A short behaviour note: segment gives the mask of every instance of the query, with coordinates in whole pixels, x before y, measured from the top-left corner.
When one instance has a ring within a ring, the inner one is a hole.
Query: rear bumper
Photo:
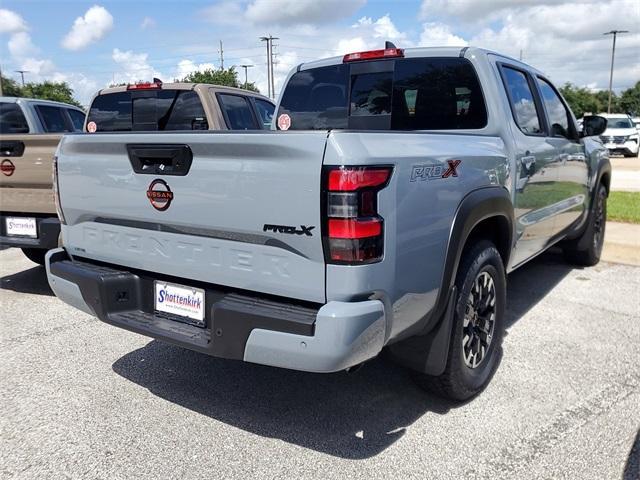
[[[153,280],[165,280],[178,283],[188,283],[181,279],[152,277],[143,272],[133,272],[70,259],[63,248],[49,251],[46,258],[47,277],[54,293],[65,302],[110,324],[209,355],[310,372],[331,372],[343,370],[374,357],[383,349],[385,333],[385,316],[382,302],[375,300],[360,302],[330,302],[320,307],[264,298],[231,291],[206,284],[192,285],[205,289],[205,327],[182,322],[177,317],[153,311]]]
[[[57,247],[60,233],[60,223],[58,217],[45,217],[21,213],[13,214],[2,213],[0,216],[0,245],[11,247],[28,248],[51,249]],[[6,235],[6,217],[36,217],[36,221],[38,237],[36,238],[15,236]]]

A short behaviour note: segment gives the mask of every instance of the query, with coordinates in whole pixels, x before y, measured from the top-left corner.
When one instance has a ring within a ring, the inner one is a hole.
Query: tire
[[[596,193],[589,215],[588,222],[584,231],[581,236],[574,240],[568,242],[563,245],[563,253],[568,262],[582,266],[594,266],[599,262],[603,248],[606,225],[607,190],[603,184],[599,184]]]
[[[23,253],[28,259],[37,264],[44,266],[45,264],[45,256],[47,252],[47,249],[31,248],[22,248]]]
[[[501,256],[491,241],[481,240],[468,248],[463,254],[456,278],[457,295],[452,332],[445,371],[439,376],[430,376],[423,374],[416,374],[415,379],[421,387],[446,399],[457,401],[465,401],[482,391],[490,381],[500,362],[505,324],[506,288],[506,276]],[[479,352],[474,358],[472,354],[475,346]],[[487,320],[493,318],[493,325],[488,327]],[[479,357],[484,346],[484,356]],[[484,316],[485,322],[481,323]]]

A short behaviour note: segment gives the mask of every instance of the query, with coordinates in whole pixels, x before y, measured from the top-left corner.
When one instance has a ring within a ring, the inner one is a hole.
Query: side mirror
[[[582,137],[597,136],[601,135],[606,130],[607,126],[607,119],[603,117],[593,115],[595,116],[585,116],[583,119],[583,128],[581,134]]]

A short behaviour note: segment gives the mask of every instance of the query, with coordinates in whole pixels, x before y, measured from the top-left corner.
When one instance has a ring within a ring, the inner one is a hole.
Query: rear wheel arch
[[[482,240],[488,240],[495,244],[505,268],[509,259],[513,239],[514,219],[513,206],[509,192],[505,188],[497,186],[475,190],[466,195],[458,206],[451,227],[439,293],[434,308],[425,320],[419,333],[391,346],[392,355],[401,363],[415,370],[431,375],[440,375],[445,369],[451,333],[453,306],[455,302],[453,296],[457,296],[455,284],[457,274],[464,251]]]

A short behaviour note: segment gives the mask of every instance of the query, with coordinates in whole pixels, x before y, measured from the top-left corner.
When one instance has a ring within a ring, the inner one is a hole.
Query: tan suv
[[[270,99],[257,93],[242,89],[205,84],[183,83],[163,83],[158,80],[151,83],[142,83],[104,89],[98,92],[93,100],[87,116],[85,131],[91,133],[95,132],[169,130],[250,130],[270,129],[273,114],[275,106]]]
[[[35,99],[8,97],[0,97],[0,246],[21,248],[27,257],[36,263],[43,264],[46,251],[57,246],[60,228],[56,212],[52,190],[52,159],[61,136],[65,133],[82,131],[85,114],[80,108],[64,103]]]

